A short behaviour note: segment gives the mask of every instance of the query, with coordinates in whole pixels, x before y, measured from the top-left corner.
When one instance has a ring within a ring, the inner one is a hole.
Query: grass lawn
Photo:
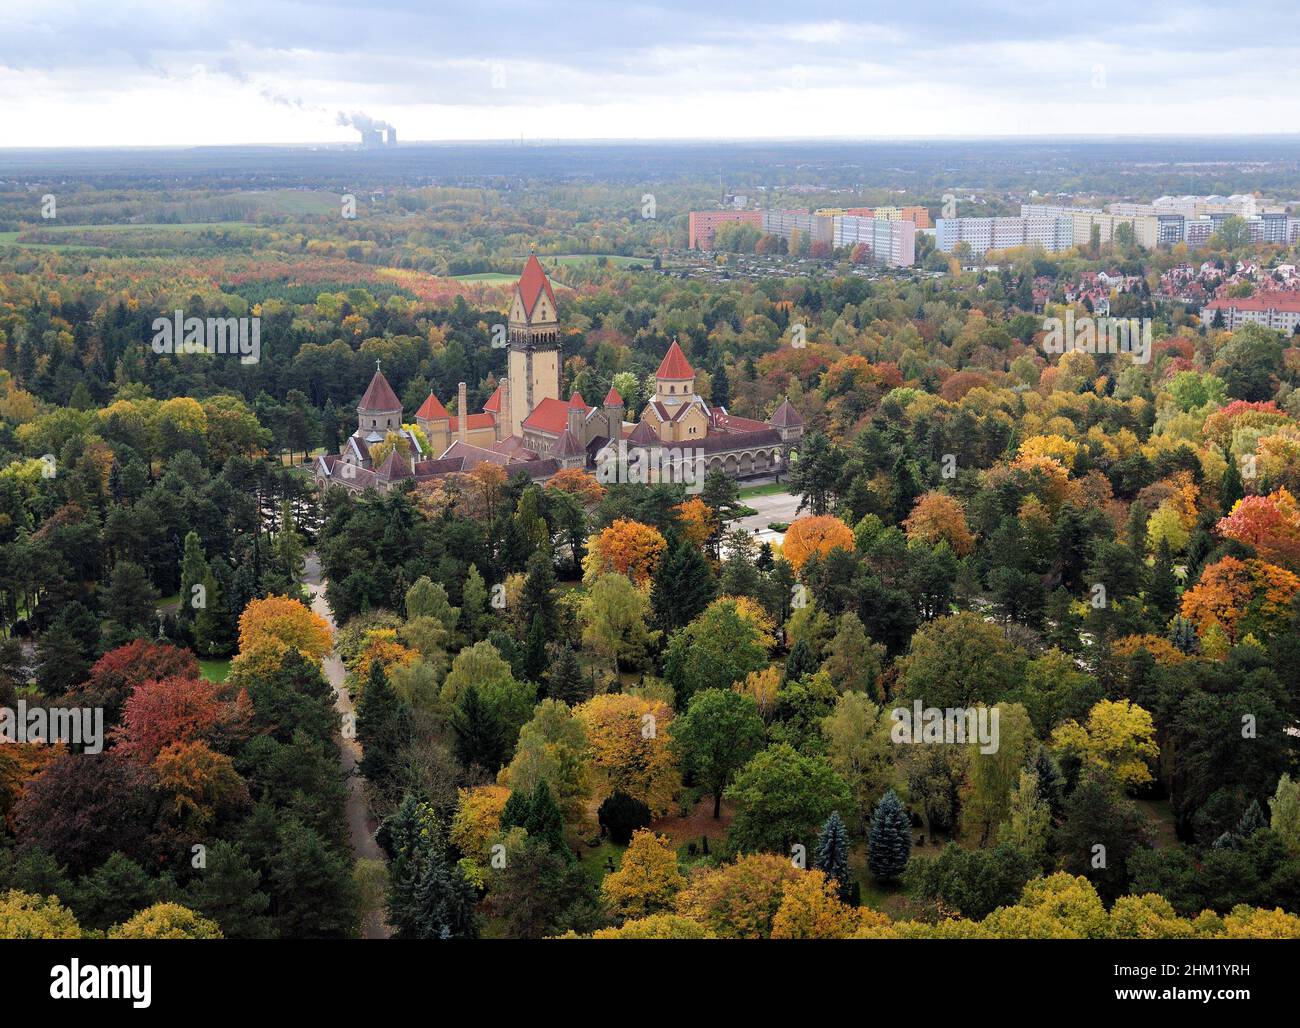
[[[519,276],[502,273],[489,273],[477,273],[455,276],[451,276],[452,280],[464,283],[486,283],[490,284],[511,283],[516,282]]]
[[[740,489],[739,495],[742,500],[752,497],[784,494],[788,493],[788,485],[774,482]]]
[[[608,264],[621,267],[636,266],[650,266],[653,259],[620,255],[578,254],[572,255],[550,256],[539,258],[543,263],[572,264],[596,260],[603,257]]]
[[[223,682],[228,678],[231,666],[231,659],[221,659],[217,660],[199,660],[201,676],[205,679],[213,682]]]
[[[615,870],[619,869],[624,854],[627,848],[606,840],[592,850],[582,844],[578,850],[582,867],[594,885],[598,887],[608,873],[607,860],[612,859]]]

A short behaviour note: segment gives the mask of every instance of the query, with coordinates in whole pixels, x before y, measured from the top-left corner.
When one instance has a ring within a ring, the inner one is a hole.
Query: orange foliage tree
[[[618,519],[601,532],[588,538],[588,554],[583,559],[585,580],[592,581],[602,573],[614,572],[627,575],[638,585],[644,585],[654,572],[667,545],[662,535],[654,527],[628,519]]]
[[[1300,579],[1292,572],[1260,560],[1242,560],[1232,557],[1225,557],[1204,569],[1197,585],[1182,595],[1181,614],[1195,624],[1202,638],[1216,626],[1234,644],[1252,633],[1261,643],[1286,629],[1290,623],[1292,600],[1300,589]]]
[[[700,497],[696,496],[672,508],[676,515],[685,536],[695,546],[702,548],[717,527],[717,515]]]
[[[285,596],[272,595],[262,599],[255,599],[248,604],[239,619],[239,648],[241,652],[255,649],[264,644],[280,644],[297,649],[308,659],[318,663],[332,646],[331,632],[327,622],[299,601]]]
[[[1267,496],[1246,496],[1235,504],[1228,516],[1218,521],[1217,528],[1221,535],[1253,547],[1260,558],[1293,571],[1300,571],[1300,510],[1293,495],[1283,487]]]
[[[785,535],[781,551],[797,572],[813,554],[824,555],[837,548],[853,552],[855,543],[853,532],[841,519],[830,515],[812,515],[795,520],[789,527]]]
[[[956,499],[940,492],[929,492],[918,498],[912,512],[903,524],[909,541],[918,541],[932,546],[944,539],[958,556],[965,556],[973,550],[975,540],[967,524],[962,506]]]
[[[666,703],[626,694],[601,694],[575,708],[574,713],[586,730],[599,798],[621,791],[645,803],[658,815],[667,810],[680,783],[674,759],[669,746],[670,734],[667,730],[674,713]]]
[[[606,490],[594,476],[577,468],[564,468],[559,471],[547,482],[546,487],[575,496],[586,507],[593,507],[603,499]]]

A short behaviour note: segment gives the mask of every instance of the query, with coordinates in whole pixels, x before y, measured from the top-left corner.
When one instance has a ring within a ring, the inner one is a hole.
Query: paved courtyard
[[[783,535],[767,528],[768,524],[774,522],[788,523],[796,518],[796,509],[799,503],[799,497],[786,492],[742,498],[741,503],[759,512],[742,518],[732,523],[733,527],[739,527],[749,532],[757,544],[769,542],[775,545],[782,543]]]

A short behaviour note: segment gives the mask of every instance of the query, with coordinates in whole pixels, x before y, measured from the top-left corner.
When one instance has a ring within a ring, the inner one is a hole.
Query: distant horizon
[[[976,134],[953,135],[929,134],[782,136],[689,136],[519,137],[412,139],[399,140],[395,146],[368,148],[353,140],[279,141],[73,144],[17,146],[0,145],[0,152],[188,150],[201,149],[324,149],[382,154],[395,150],[440,146],[504,146],[613,145],[719,145],[774,144],[803,145],[907,142],[978,143],[1088,142],[1199,141],[1239,142],[1253,140],[1300,142],[1300,130],[1288,132],[1194,133],[1190,132],[1144,133],[1042,133],[1018,135]]]

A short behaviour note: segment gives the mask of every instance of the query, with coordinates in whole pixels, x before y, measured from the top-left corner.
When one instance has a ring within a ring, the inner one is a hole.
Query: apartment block
[[[1100,242],[1104,244],[1113,240],[1115,231],[1120,225],[1132,225],[1136,242],[1143,247],[1152,248],[1157,245],[1160,229],[1158,217],[1155,213],[1107,213],[1098,208],[1080,208],[1054,205],[1024,204],[1020,207],[1022,217],[1038,216],[1049,217],[1070,217],[1073,223],[1073,240],[1076,245],[1084,245],[1092,238],[1093,228],[1097,229]]]
[[[790,241],[795,235],[813,242],[824,242],[833,246],[835,220],[833,216],[815,214],[806,210],[776,209],[763,211],[761,223],[764,233],[779,236]]]
[[[892,207],[866,208],[864,207],[850,208],[845,211],[845,215],[884,220],[909,220],[919,229],[928,229],[934,227],[930,217],[928,209],[922,206],[907,206],[902,208]]]
[[[691,249],[712,250],[714,245],[714,239],[717,228],[726,223],[739,223],[752,224],[762,228],[764,212],[747,210],[709,210],[707,211],[692,211],[689,215],[689,236],[688,245]]]
[[[982,254],[989,250],[1000,250],[1037,244],[1050,253],[1068,249],[1073,243],[1073,220],[1068,217],[1045,214],[1034,214],[1028,216],[1010,217],[939,219],[936,228],[936,246],[942,252],[952,252],[959,243],[966,243],[974,254]]]
[[[1226,297],[1213,300],[1201,311],[1202,322],[1211,324],[1217,311],[1221,315],[1223,327],[1232,330],[1248,322],[1291,334],[1300,323],[1300,293],[1288,292],[1262,292],[1249,297],[1231,298]]]
[[[834,218],[834,247],[839,248],[852,248],[860,244],[867,246],[872,256],[872,263],[895,267],[912,267],[915,262],[915,240],[916,226],[912,221],[904,219],[888,220],[848,215]]]

